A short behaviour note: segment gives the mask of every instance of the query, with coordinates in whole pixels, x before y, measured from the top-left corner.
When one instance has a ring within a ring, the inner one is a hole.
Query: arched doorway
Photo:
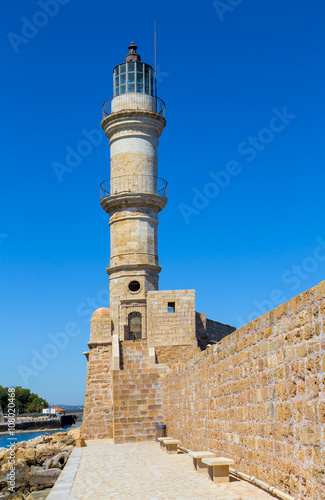
[[[141,340],[142,336],[142,317],[141,313],[137,312],[133,312],[128,315],[128,340],[134,341],[137,340]]]

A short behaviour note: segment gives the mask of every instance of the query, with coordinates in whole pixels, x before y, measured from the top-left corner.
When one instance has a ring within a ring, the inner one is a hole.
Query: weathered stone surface
[[[123,370],[113,370],[113,397],[114,419],[114,441],[117,443],[132,442],[136,442],[144,440],[153,440],[155,437],[155,425],[164,423],[157,365],[151,367],[149,363],[149,352],[145,341],[141,342],[124,342],[121,346],[123,361]]]
[[[323,293],[325,282],[319,285],[225,337],[217,344],[198,354],[177,369],[167,374],[161,383],[163,404],[168,434],[181,440],[184,446],[195,451],[204,449],[234,459],[236,463],[235,468],[275,485],[295,497],[311,500],[323,499],[325,446],[324,439],[324,381],[323,368],[325,364],[325,300]]]
[[[63,451],[64,452],[61,452],[52,459],[51,468],[56,468],[63,469],[63,468],[66,463],[68,459],[69,455],[67,452]]]
[[[30,470],[30,468],[23,460],[19,459],[15,461],[15,486],[16,490],[23,487],[27,487],[27,481],[26,477]],[[7,489],[8,485],[8,474],[12,466],[7,460],[3,462],[0,471],[0,491]]]
[[[80,438],[80,429],[72,429],[67,432],[57,433],[60,435],[47,435],[38,437],[31,440],[17,443],[13,448],[15,460],[16,473],[15,478],[15,488],[21,493],[27,495],[31,489],[50,487],[58,474],[57,472],[47,474],[43,474],[46,469],[51,470],[59,470],[63,468],[75,444],[75,439]],[[0,492],[4,492],[8,490],[8,486],[7,475],[12,465],[9,463],[11,458],[9,449],[4,449],[0,457]]]
[[[91,349],[89,355],[89,359],[87,369],[87,384],[81,437],[84,439],[113,438],[113,405],[112,382],[112,361],[111,357],[112,345],[98,346]]]
[[[86,447],[87,445],[84,439],[82,438],[78,438],[80,439],[76,439],[75,444],[76,447]]]
[[[61,470],[57,468],[49,469],[45,470],[40,467],[32,467],[26,478],[32,492],[34,490],[39,490],[51,487],[54,485],[61,472]]]
[[[25,500],[25,496],[24,494],[19,492],[15,493],[8,492],[1,496],[1,500]]]
[[[36,451],[35,458],[36,456],[36,463],[42,465],[47,459],[52,458],[64,450],[65,446],[63,443],[56,443],[53,445],[47,444],[39,445],[37,446]]]
[[[35,449],[31,448],[29,448],[19,447],[15,454],[16,458],[16,459],[20,459],[30,466],[32,465],[36,465],[36,453]]]
[[[28,441],[24,443],[26,443],[26,447],[31,448],[33,448],[40,444],[44,443],[44,436],[39,436]]]
[[[47,497],[51,491],[51,488],[46,488],[46,489],[39,491],[35,491],[31,493],[31,494],[27,496],[26,500],[46,500]]]

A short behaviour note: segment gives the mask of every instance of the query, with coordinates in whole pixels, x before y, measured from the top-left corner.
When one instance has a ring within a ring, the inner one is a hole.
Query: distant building
[[[45,414],[55,414],[53,415],[65,414],[66,410],[56,406],[52,406],[52,407],[45,409],[43,409],[42,413]]]

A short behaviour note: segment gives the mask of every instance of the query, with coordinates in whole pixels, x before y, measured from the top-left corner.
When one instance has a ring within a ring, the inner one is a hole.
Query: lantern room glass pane
[[[114,95],[119,95],[127,93],[132,93],[136,92],[141,94],[154,95],[154,89],[153,70],[150,65],[138,61],[136,62],[130,62],[124,63],[114,68]]]

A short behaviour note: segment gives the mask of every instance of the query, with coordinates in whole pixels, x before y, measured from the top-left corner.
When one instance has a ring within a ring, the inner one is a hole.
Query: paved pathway
[[[113,440],[88,441],[88,448],[75,448],[65,468],[47,500],[159,500],[164,499],[173,500],[272,500],[273,496],[245,481],[235,480],[227,484],[219,485],[215,484],[204,474],[199,474],[194,470],[191,457],[186,454],[168,455],[165,451],[161,451],[157,442],[146,442],[114,445]]]

